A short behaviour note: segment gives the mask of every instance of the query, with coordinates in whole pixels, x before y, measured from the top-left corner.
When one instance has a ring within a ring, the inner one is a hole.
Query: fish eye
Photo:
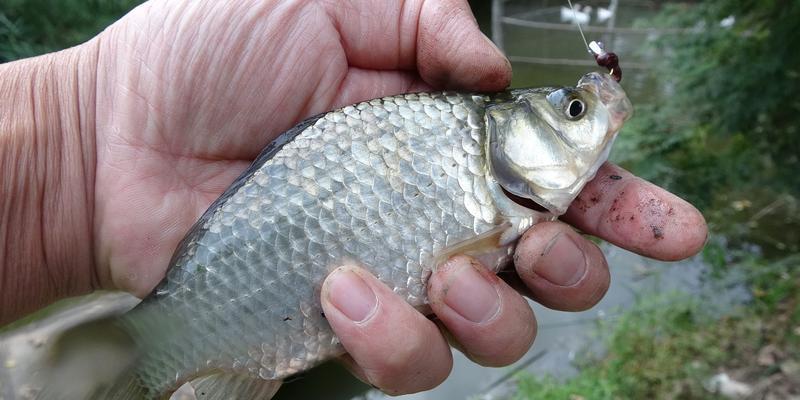
[[[567,117],[574,120],[579,118],[583,116],[586,110],[586,105],[582,100],[575,98],[570,101],[567,106],[565,110]]]

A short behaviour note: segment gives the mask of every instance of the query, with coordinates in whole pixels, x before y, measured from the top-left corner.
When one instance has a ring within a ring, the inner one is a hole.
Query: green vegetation
[[[790,375],[797,376],[800,357],[800,172],[800,99],[800,53],[789,44],[800,42],[800,2],[724,0],[682,4],[667,4],[655,20],[643,21],[642,25],[687,28],[684,34],[662,37],[644,48],[656,62],[656,73],[663,84],[662,93],[646,106],[638,105],[637,114],[620,136],[617,160],[630,169],[665,186],[699,206],[710,223],[712,235],[702,255],[711,268],[712,278],[735,280],[750,293],[752,300],[721,317],[707,308],[707,304],[680,294],[659,298],[646,298],[615,320],[603,324],[596,330],[603,333],[604,353],[588,356],[577,363],[580,373],[566,382],[550,377],[519,376],[519,398],[554,399],[702,399],[715,398],[702,384],[720,371],[733,372],[736,379],[755,385],[759,399],[769,390],[776,399],[800,392],[797,381],[790,382]],[[731,28],[721,27],[719,22],[732,14],[737,19]]]
[[[654,21],[646,21],[647,25],[687,29],[685,34],[666,36],[647,44],[644,49],[656,62],[654,67],[663,87],[650,104],[638,107],[637,114],[620,137],[619,161],[643,176],[654,180],[685,197],[700,208],[719,233],[724,234],[735,247],[747,242],[758,245],[767,257],[775,257],[800,251],[800,219],[788,211],[796,210],[800,189],[800,142],[796,138],[800,131],[800,53],[787,44],[800,40],[796,22],[800,19],[800,2],[724,0],[689,4],[668,4]],[[720,21],[733,15],[737,19],[730,28],[720,27]],[[782,213],[779,219],[770,217]]]
[[[753,283],[749,287],[754,295],[752,302],[721,318],[698,299],[681,294],[645,298],[618,318],[607,321],[598,326],[598,332],[611,332],[601,338],[606,351],[599,355],[591,355],[576,363],[580,371],[578,375],[565,381],[547,376],[539,378],[526,373],[519,377],[518,399],[716,399],[705,387],[709,378],[721,371],[734,371],[736,378],[751,383],[764,381],[768,377],[774,379],[773,386],[764,390],[788,390],[790,376],[785,371],[800,359],[800,274],[796,267],[800,259],[796,257],[789,262],[767,265],[756,263],[738,266],[752,272]]]
[[[143,2],[143,0],[3,0],[0,10],[0,63],[54,51],[73,46],[89,39],[135,6]]]

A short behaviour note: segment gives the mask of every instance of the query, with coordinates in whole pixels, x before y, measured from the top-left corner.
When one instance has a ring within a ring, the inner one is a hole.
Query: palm
[[[143,38],[159,37],[146,22],[167,13],[166,3],[157,3],[138,9],[105,35],[123,35],[128,52],[121,59],[105,60],[101,57],[101,69],[109,72],[97,83],[100,87],[114,88],[113,93],[100,90],[98,115],[106,115],[98,121],[97,219],[95,225],[100,263],[109,262],[113,285],[142,295],[151,287],[163,273],[172,250],[191,224],[249,163],[266,143],[304,117],[345,104],[388,93],[405,91],[415,84],[415,76],[401,71],[367,71],[350,66],[337,31],[319,7],[309,6],[285,18],[284,24],[254,24],[251,28],[233,35],[226,31],[231,20],[241,21],[245,16],[227,15],[198,22],[191,19],[196,15],[188,10],[165,26],[186,26],[190,28],[167,36],[175,38],[169,43],[147,42]],[[240,7],[225,13],[253,11]],[[125,113],[118,112],[120,104],[124,104]]]

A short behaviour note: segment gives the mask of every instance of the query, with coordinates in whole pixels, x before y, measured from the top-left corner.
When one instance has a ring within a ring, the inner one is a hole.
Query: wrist
[[[0,325],[59,298],[87,292],[97,285],[93,254],[93,216],[95,161],[95,116],[96,44],[90,42],[81,46],[48,55],[0,65],[0,199],[0,310]]]

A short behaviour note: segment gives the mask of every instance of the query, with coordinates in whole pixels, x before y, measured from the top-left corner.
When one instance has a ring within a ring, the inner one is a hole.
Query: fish
[[[320,305],[320,288],[327,274],[341,265],[362,265],[417,310],[427,313],[426,281],[436,266],[454,254],[470,254],[496,272],[510,265],[516,239],[535,223],[559,217],[607,159],[616,135],[634,110],[622,87],[608,74],[592,72],[582,76],[574,87],[548,87],[512,89],[496,93],[437,92],[396,95],[354,104],[304,120],[268,145],[245,172],[211,205],[178,245],[163,281],[131,311],[96,323],[118,334],[93,336],[92,342],[114,336],[115,346],[133,349],[115,376],[78,395],[60,391],[55,398],[140,399],[164,398],[188,381],[203,398],[269,398],[284,380],[345,352],[327,321]]]

